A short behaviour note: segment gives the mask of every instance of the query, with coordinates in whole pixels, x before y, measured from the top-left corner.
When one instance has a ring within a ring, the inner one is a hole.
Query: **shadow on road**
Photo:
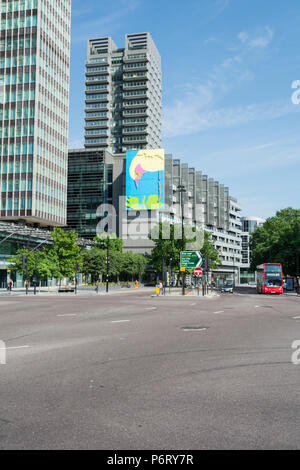
[[[248,286],[239,286],[235,287],[234,291],[235,293],[248,295],[251,294],[257,294],[256,286],[250,286],[246,285]]]

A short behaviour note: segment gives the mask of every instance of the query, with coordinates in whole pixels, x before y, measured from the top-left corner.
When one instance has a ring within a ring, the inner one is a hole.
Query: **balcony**
[[[131,136],[132,140],[128,140],[129,135],[128,137],[124,136],[123,137],[123,144],[133,145],[134,144],[140,144],[147,143],[147,137],[146,135],[144,136],[139,136],[139,138],[135,139],[136,138],[132,137]]]
[[[87,86],[90,85],[104,84],[105,83],[109,84],[111,81],[109,75],[101,77],[91,80],[87,80],[86,78],[85,82]]]
[[[124,91],[137,90],[148,89],[149,84],[148,83],[146,80],[143,84],[138,84],[140,85],[134,84],[133,84],[130,82],[124,83],[123,85],[123,89]]]
[[[147,106],[147,99],[146,101],[145,99],[146,103],[134,103],[132,104],[125,101],[124,102],[123,104],[124,108],[132,109],[133,108],[142,108]],[[145,98],[140,98],[143,99]]]

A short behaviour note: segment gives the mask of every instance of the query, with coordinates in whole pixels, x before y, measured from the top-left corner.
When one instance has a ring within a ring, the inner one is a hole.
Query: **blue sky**
[[[243,208],[243,215],[266,217],[271,216],[279,209],[289,206],[299,208],[300,178],[300,105],[292,104],[292,82],[300,79],[300,55],[299,40],[300,6],[299,0],[284,2],[275,0],[137,0],[72,0],[71,90],[70,101],[70,149],[83,146],[84,100],[84,66],[88,38],[110,35],[119,47],[124,47],[124,37],[126,33],[149,31],[159,49],[162,59],[163,85],[163,147],[170,153],[202,171],[230,188],[230,193],[238,199]]]

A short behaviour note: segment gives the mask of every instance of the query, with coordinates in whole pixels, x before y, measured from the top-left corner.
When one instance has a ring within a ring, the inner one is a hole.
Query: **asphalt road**
[[[0,449],[277,449],[300,449],[300,386],[300,367],[291,362],[293,340],[300,340],[300,298],[284,296],[259,296],[249,289],[208,299],[190,297],[152,298],[148,292],[121,293],[109,296],[16,297],[0,299],[0,339],[6,342],[6,365],[0,365]]]

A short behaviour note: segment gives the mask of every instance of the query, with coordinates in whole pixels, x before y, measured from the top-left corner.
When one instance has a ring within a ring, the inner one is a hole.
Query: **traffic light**
[[[203,263],[202,267],[204,272],[205,272],[209,271],[210,267],[210,261],[208,257],[206,256],[204,256]]]

